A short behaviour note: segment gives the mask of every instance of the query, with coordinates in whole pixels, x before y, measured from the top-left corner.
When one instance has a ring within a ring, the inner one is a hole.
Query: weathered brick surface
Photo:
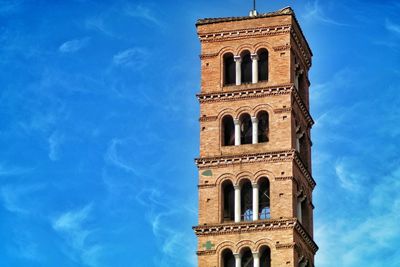
[[[219,232],[220,230],[204,235],[198,233],[198,258],[200,267],[214,267],[221,266],[221,253],[224,248],[230,248],[235,253],[239,253],[241,248],[248,247],[256,253],[263,244],[271,248],[272,266],[297,266],[302,257],[307,258],[312,266],[315,252],[312,247],[313,226],[312,213],[312,193],[315,183],[311,176],[311,158],[309,148],[304,158],[296,153],[296,132],[299,128],[306,132],[308,146],[311,146],[310,129],[313,123],[308,111],[309,107],[308,94],[309,80],[305,79],[300,85],[301,91],[294,88],[295,70],[301,68],[306,78],[311,62],[311,53],[293,14],[197,25],[197,29],[201,42],[201,91],[198,96],[200,103],[200,155],[197,163],[199,168],[199,227],[210,225],[222,226],[228,224],[223,222],[221,183],[230,179],[235,186],[247,179],[254,183],[262,177],[268,177],[270,184],[271,218],[263,221],[268,222],[283,220],[292,220],[296,224],[300,224],[296,220],[297,199],[300,194],[307,196],[307,205],[310,216],[309,221],[300,227],[307,234],[299,234],[293,225],[285,227],[253,231]],[[260,83],[228,86],[223,86],[223,54],[229,52],[239,56],[244,49],[254,53],[261,48],[266,48],[269,53],[269,80]],[[254,116],[261,110],[269,112],[269,141],[265,143],[234,146],[222,146],[221,123],[223,116],[228,114],[237,119],[243,112]],[[214,245],[208,250],[204,245],[208,241]],[[252,223],[264,222],[260,220]]]

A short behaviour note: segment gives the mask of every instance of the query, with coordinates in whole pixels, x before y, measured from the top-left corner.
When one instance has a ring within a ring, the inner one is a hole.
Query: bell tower
[[[196,162],[199,172],[198,190],[199,194],[199,224],[193,228],[198,240],[197,254],[199,267],[314,267],[314,256],[318,248],[313,239],[313,208],[312,193],[316,184],[312,176],[311,165],[311,147],[310,130],[313,124],[309,111],[309,87],[308,72],[311,65],[312,53],[292,9],[288,7],[275,12],[260,14],[254,11],[245,17],[199,19],[196,25],[201,45],[201,91],[197,96],[200,103],[200,155]]]

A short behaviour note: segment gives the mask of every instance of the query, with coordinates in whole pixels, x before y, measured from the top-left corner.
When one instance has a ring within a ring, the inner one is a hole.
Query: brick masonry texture
[[[198,263],[200,267],[221,267],[221,252],[228,247],[235,253],[239,253],[245,246],[256,252],[263,246],[268,246],[271,251],[271,266],[297,267],[302,259],[307,259],[310,266],[314,266],[314,256],[318,248],[313,240],[313,213],[312,192],[315,185],[311,170],[311,145],[310,130],[313,122],[309,112],[309,82],[307,78],[298,86],[303,89],[298,91],[294,85],[296,69],[303,69],[305,77],[308,77],[312,54],[293,13],[283,12],[273,16],[262,16],[249,19],[225,21],[214,23],[198,24],[197,29],[201,44],[201,91],[198,96],[200,104],[200,154],[197,163],[199,170],[199,225],[194,228],[198,238]],[[221,184],[226,180],[230,180],[236,186],[246,179],[255,184],[261,177],[267,177],[270,183],[271,219],[237,223],[223,221]],[[255,53],[259,48],[267,48],[269,55],[269,80],[252,84],[223,86],[223,55],[228,52],[238,55],[245,50]],[[269,141],[265,143],[230,146],[222,146],[221,130],[222,118],[229,113],[234,119],[245,113],[255,116],[260,111],[267,111],[269,115]],[[300,194],[306,195],[309,218],[306,226],[297,221],[297,199]],[[300,127],[306,133],[308,147],[306,156],[300,156],[296,151],[296,133]],[[204,246],[208,242],[210,247]]]

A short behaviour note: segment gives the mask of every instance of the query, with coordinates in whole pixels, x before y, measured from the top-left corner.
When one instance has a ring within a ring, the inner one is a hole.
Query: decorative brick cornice
[[[318,247],[311,237],[304,229],[302,225],[298,222],[296,218],[288,218],[290,219],[270,220],[264,220],[252,222],[228,223],[216,224],[202,225],[193,227],[196,236],[214,236],[227,234],[240,233],[244,233],[262,231],[277,231],[281,230],[294,229],[310,249],[315,254],[318,249]],[[294,247],[294,244],[281,244],[275,246],[278,248],[290,248]],[[201,253],[214,253],[211,251],[198,251]]]
[[[212,32],[198,35],[201,42],[218,42],[228,40],[235,40],[247,38],[252,37],[266,36],[270,36],[284,34],[291,32],[291,25],[280,25],[258,28],[253,28],[243,29],[224,31]]]
[[[314,123],[314,121],[311,116],[306,106],[300,96],[297,90],[297,89],[293,88],[295,87],[293,86],[292,90],[294,98],[296,102],[303,114],[307,122],[309,127],[311,127]]]
[[[293,93],[294,99],[310,127],[314,124],[314,122],[306,106],[292,83],[287,85],[274,86],[251,88],[245,88],[237,90],[232,90],[224,92],[220,91],[216,92],[205,93],[201,93],[196,95],[200,103],[221,102],[225,101],[240,100],[252,98],[260,98],[268,96],[283,95]],[[284,112],[289,111],[290,107],[283,109],[277,109],[276,112]]]
[[[197,251],[196,254],[199,256],[208,255],[212,255],[216,254],[216,250],[205,250],[201,251]]]
[[[307,65],[310,69],[311,65],[311,55],[308,53],[306,51],[303,46],[303,45],[300,40],[298,36],[299,35],[296,30],[292,27],[290,30],[292,38],[293,38],[296,43],[303,58],[306,62]]]
[[[250,163],[261,162],[265,161],[272,162],[288,161],[293,160],[295,154],[294,150],[289,150],[285,151],[269,152],[264,153],[248,154],[244,154],[230,155],[218,157],[209,157],[199,158],[195,159],[196,164],[200,170],[201,169],[234,164]]]
[[[226,234],[247,232],[262,231],[282,230],[289,229],[293,229],[295,225],[296,221],[295,219],[284,219],[280,220],[267,220],[252,222],[231,223],[217,224],[204,225],[192,227],[194,231],[197,236],[220,235]]]
[[[294,161],[295,163],[306,179],[311,188],[314,188],[316,185],[315,181],[302,162],[298,154],[295,150],[288,150],[286,151],[278,151],[261,153],[247,154],[242,154],[230,155],[218,157],[210,157],[196,158],[195,161],[198,168],[201,169],[216,167],[221,167],[229,165],[238,164],[248,163],[267,162],[273,162]]]
[[[248,89],[248,88],[236,90],[231,90],[224,92],[220,91],[216,92],[204,93],[198,94],[196,95],[200,103],[211,102],[229,101],[236,100],[251,98],[258,98],[272,95],[276,95],[289,94],[292,89],[292,85],[284,85],[280,86],[259,87]]]
[[[202,184],[198,185],[198,188],[201,189],[207,188],[211,188],[217,186],[214,184]]]
[[[299,168],[303,175],[306,179],[308,183],[312,190],[313,189],[314,189],[316,185],[316,183],[315,181],[308,170],[303,163],[297,151],[296,150],[294,160],[298,168]]]
[[[201,122],[203,122],[214,121],[218,119],[218,116],[202,116],[204,117],[200,117],[199,120]]]
[[[295,230],[307,245],[311,250],[314,255],[318,250],[319,249],[317,245],[313,240],[310,235],[306,232],[302,225],[296,220],[294,227]]]

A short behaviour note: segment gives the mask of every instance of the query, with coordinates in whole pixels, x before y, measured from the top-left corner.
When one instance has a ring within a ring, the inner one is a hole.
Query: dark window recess
[[[250,182],[248,181],[245,183],[244,183],[241,189],[241,208],[242,216],[241,216],[243,221],[251,221],[252,219],[253,214],[252,203],[252,186]]]
[[[247,51],[247,52],[243,54],[242,58],[241,69],[241,75],[242,83],[251,83],[252,81],[252,62],[250,52]]]
[[[303,134],[299,141],[300,145],[300,157],[302,161],[306,168],[308,168],[308,146],[306,138],[306,134]]]
[[[241,134],[241,144],[252,144],[252,123],[251,118],[249,114],[243,114],[240,118],[241,126],[240,124]]]
[[[222,134],[221,132],[222,138],[222,145],[225,146],[230,146],[234,145],[234,138],[235,140],[234,131],[234,124],[232,116],[228,115],[222,119]]]
[[[254,266],[253,257],[251,250],[247,248],[244,252],[243,251],[241,263],[242,267],[252,267]]]
[[[263,220],[264,219],[269,219],[270,217],[270,190],[269,181],[265,176],[261,181],[259,189],[259,219]]]
[[[271,252],[269,247],[264,247],[261,249],[260,266],[261,267],[271,267]]]
[[[236,69],[235,64],[234,57],[232,53],[227,53],[229,54],[225,54],[223,58],[224,62],[224,85],[230,85],[235,84],[236,80],[235,73],[236,73]]]
[[[235,259],[233,254],[231,250],[229,249],[227,249],[223,251],[222,256],[222,261],[223,267],[235,267]]]
[[[267,142],[269,141],[268,137],[269,127],[269,116],[267,112],[263,111],[257,115],[258,121],[258,142],[260,143]]]
[[[267,81],[268,79],[268,51],[265,49],[261,49],[258,54],[259,59],[258,62],[258,77],[259,81]]]
[[[228,181],[223,186],[223,212],[224,210],[223,217],[223,221],[225,222],[234,220],[234,189],[232,183]]]

